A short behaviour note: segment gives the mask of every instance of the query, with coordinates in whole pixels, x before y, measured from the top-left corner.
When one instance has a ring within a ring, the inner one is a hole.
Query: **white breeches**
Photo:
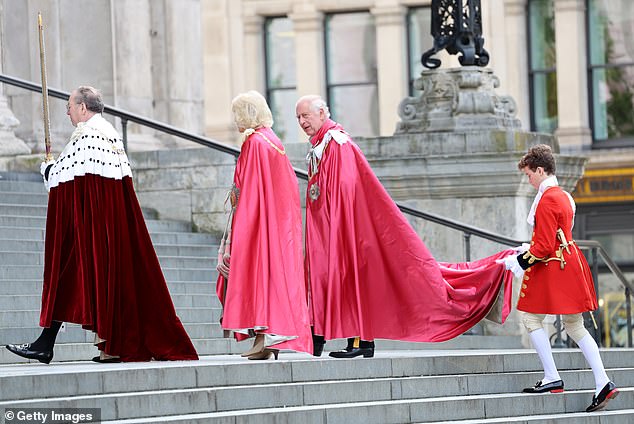
[[[564,329],[569,336],[577,343],[585,336],[590,334],[584,327],[582,313],[577,314],[567,314],[561,315]],[[543,328],[543,322],[547,314],[541,314],[523,313],[522,322],[529,333],[541,328]]]

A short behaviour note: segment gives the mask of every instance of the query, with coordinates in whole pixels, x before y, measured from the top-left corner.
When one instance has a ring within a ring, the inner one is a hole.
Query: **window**
[[[409,96],[416,96],[421,93],[414,90],[413,85],[414,81],[419,78],[424,68],[421,62],[421,57],[423,53],[433,47],[434,40],[431,34],[431,9],[428,7],[416,7],[408,9],[407,20],[407,44],[408,46]]]
[[[274,130],[283,142],[299,142],[294,106],[297,99],[296,93],[295,38],[292,22],[288,17],[273,17],[265,19],[265,50],[266,96],[273,114],[274,122]]]
[[[630,145],[634,145],[634,45],[632,41],[634,37],[634,2],[630,0],[588,0],[588,46],[590,90],[590,114],[594,141],[596,146],[609,140],[613,142],[625,142]]]
[[[326,18],[325,33],[326,55],[326,78],[328,102],[333,118],[343,125],[352,136],[375,136],[379,134],[379,121],[377,80],[376,35],[373,16],[368,12],[330,14]]]
[[[555,46],[555,36],[553,0],[530,0],[528,4],[529,56],[529,75],[531,112],[531,129],[538,132],[553,133],[558,126],[557,115],[556,53]]]

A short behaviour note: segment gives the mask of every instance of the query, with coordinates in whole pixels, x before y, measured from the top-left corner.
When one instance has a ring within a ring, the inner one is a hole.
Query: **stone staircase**
[[[249,361],[235,354],[248,348],[223,337],[218,322],[220,310],[215,293],[215,255],[218,240],[207,234],[193,233],[188,223],[160,220],[149,211],[143,211],[177,311],[201,357],[201,361],[95,364],[87,360],[96,354],[91,334],[72,324],[59,334],[52,365],[29,363],[0,347],[0,408],[100,408],[102,422],[142,423],[159,422],[190,423],[340,423],[345,422],[384,423],[434,422],[491,423],[634,423],[634,349],[611,349],[603,351],[606,369],[622,392],[606,411],[587,415],[584,411],[592,396],[593,378],[579,350],[555,350],[555,356],[568,390],[562,394],[522,395],[521,388],[531,385],[543,375],[536,353],[522,348],[518,337],[498,336],[462,336],[448,342],[435,344],[378,341],[375,359],[338,360],[298,353],[282,353],[278,361]],[[39,320],[45,217],[47,195],[38,175],[0,175],[0,345],[32,341],[40,333]],[[343,341],[328,342],[327,349],[342,348]]]
[[[526,395],[518,392],[543,376],[536,354],[525,350],[380,351],[373,359],[338,360],[326,358],[312,359],[306,354],[287,353],[277,361],[252,362],[233,355],[208,356],[198,361],[160,363],[156,362],[100,365],[81,363],[58,363],[51,365],[0,365],[0,408],[100,408],[103,423],[303,423],[416,423],[421,422],[502,423],[633,423],[634,416],[634,372],[631,349],[609,349],[602,354],[610,376],[620,388],[621,394],[603,411],[590,414],[583,412],[592,398],[593,376],[579,350],[558,350],[554,353],[567,389],[563,394]]]

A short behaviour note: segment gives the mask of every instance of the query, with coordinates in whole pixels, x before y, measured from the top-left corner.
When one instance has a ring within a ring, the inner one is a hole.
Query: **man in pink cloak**
[[[296,114],[299,124],[310,139],[311,148],[307,159],[309,179],[306,198],[306,279],[310,295],[310,311],[314,337],[314,355],[321,356],[325,340],[348,337],[346,350],[330,353],[334,358],[373,357],[375,338],[422,342],[441,342],[457,336],[470,329],[491,311],[503,288],[502,322],[510,311],[512,274],[502,265],[495,263],[495,259],[509,255],[508,251],[475,262],[455,264],[438,263],[430,253],[374,174],[360,149],[340,125],[329,119],[329,109],[320,96],[312,95],[300,98],[296,105]]]

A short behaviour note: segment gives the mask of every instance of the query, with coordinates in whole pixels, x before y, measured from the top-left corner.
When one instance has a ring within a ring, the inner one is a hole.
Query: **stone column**
[[[294,6],[293,11],[289,16],[292,20],[295,34],[297,93],[298,97],[309,94],[317,94],[325,96],[325,77],[324,32],[323,28],[324,22],[324,16],[311,4],[300,3]]]
[[[381,5],[370,10],[375,18],[377,51],[382,53],[377,56],[378,78],[378,93],[380,128],[380,135],[392,135],[398,118],[397,110],[399,102],[407,95],[407,81],[404,77],[407,73],[407,59],[405,16],[406,9],[394,1],[383,1]]]
[[[152,64],[152,34],[150,0],[111,0],[113,31],[114,60],[113,61],[114,105],[129,112],[150,118],[154,118],[153,95],[153,85],[155,81]],[[152,150],[160,148],[162,144],[161,140],[157,139],[152,129],[129,122],[127,126],[128,147],[130,151]]]
[[[507,34],[505,30],[506,24],[506,19],[504,7],[500,7],[499,0],[481,0],[482,26],[482,35],[485,41],[483,46],[490,54],[489,62],[487,67],[494,69],[496,74],[500,80],[501,86],[506,88],[508,86],[507,77],[507,66],[506,62],[507,52]]]
[[[14,130],[20,123],[9,107],[7,99],[4,93],[4,84],[0,84],[0,156],[11,156],[21,154],[27,154],[31,151],[27,145],[21,140],[15,136]],[[0,19],[0,73],[3,73],[3,52],[5,48],[4,23]],[[0,16],[4,17],[3,3],[0,3]]]
[[[7,74],[39,84],[41,81],[37,19],[38,10],[42,12],[44,27],[48,83],[49,87],[63,89],[62,70],[63,61],[61,57],[63,48],[60,44],[61,16],[59,1],[28,0],[19,2],[5,0],[2,4],[2,70]],[[4,94],[8,99],[13,112],[20,122],[19,126],[14,128],[15,134],[24,141],[31,150],[38,153],[44,151],[44,128],[42,122],[42,105],[41,94],[14,88],[6,88]],[[50,126],[53,151],[61,151],[71,128],[66,115],[65,102],[51,98],[49,102]]]
[[[554,0],[555,16],[557,83],[558,128],[554,134],[558,137],[562,151],[571,151],[588,150],[593,142],[589,126],[588,99],[585,23],[585,0]]]
[[[205,110],[205,135],[223,142],[228,142],[237,137],[237,132],[231,115],[230,102],[235,95],[244,91],[244,77],[246,64],[252,65],[251,61],[244,57],[244,47],[242,9],[242,3],[229,0],[204,1],[202,5],[204,35],[203,40],[203,56],[205,88],[204,96]],[[217,83],[221,81],[226,83]]]
[[[505,84],[505,90],[517,103],[517,113],[524,129],[530,129],[530,112],[529,95],[528,62],[527,41],[526,14],[527,0],[504,0],[505,24],[502,30],[507,38],[506,47],[506,57],[505,66],[510,71],[506,73]]]
[[[189,132],[202,134],[204,125],[203,86],[202,33],[201,0],[181,0],[177,2],[166,0],[151,0],[153,37],[152,42],[153,66],[155,109],[157,119],[167,122],[171,125]],[[192,142],[168,136],[158,135],[168,147],[200,147]],[[159,32],[159,27],[164,32]]]
[[[263,39],[264,35],[264,18],[256,14],[244,15],[244,55],[248,60],[249,65],[243,64],[245,68],[245,81],[247,90],[255,90],[261,93],[265,93],[266,88],[264,66],[265,68],[264,48],[263,50],[264,43]]]

